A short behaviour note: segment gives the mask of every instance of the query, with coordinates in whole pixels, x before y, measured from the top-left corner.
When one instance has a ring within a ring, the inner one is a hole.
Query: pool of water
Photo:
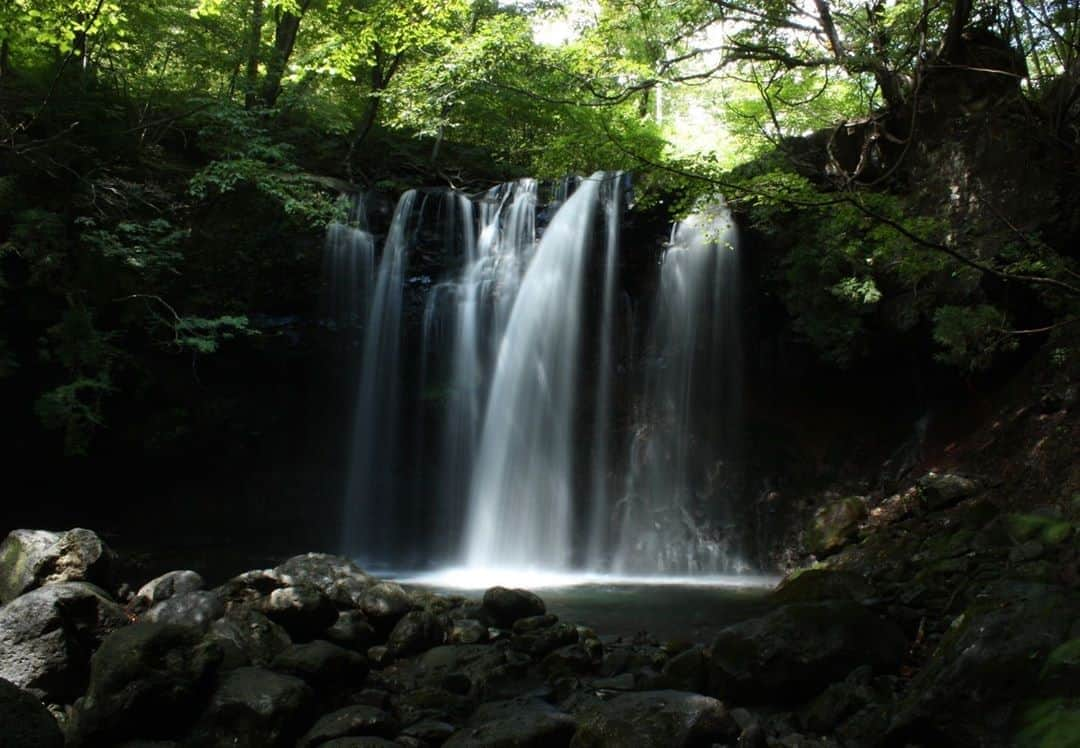
[[[399,573],[388,575],[401,583],[447,593],[479,597],[486,588],[497,584],[533,590],[544,599],[548,609],[562,620],[591,627],[600,635],[633,636],[643,630],[660,640],[709,642],[717,631],[731,624],[763,614],[773,607],[768,594],[779,579],[774,577],[742,575],[700,577],[622,576],[587,574],[553,574],[530,572],[512,575],[466,569],[415,574]]]

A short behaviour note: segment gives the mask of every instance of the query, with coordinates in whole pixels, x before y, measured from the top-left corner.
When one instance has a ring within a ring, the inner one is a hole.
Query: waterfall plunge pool
[[[540,570],[458,567],[424,572],[382,572],[378,575],[406,585],[444,593],[477,596],[491,586],[519,587],[535,591],[544,601],[548,610],[564,621],[590,627],[600,635],[631,637],[643,630],[660,640],[710,642],[717,631],[729,625],[764,614],[773,607],[769,594],[780,577],[759,575],[707,575],[693,576],[631,575],[627,576],[587,572],[549,572]]]

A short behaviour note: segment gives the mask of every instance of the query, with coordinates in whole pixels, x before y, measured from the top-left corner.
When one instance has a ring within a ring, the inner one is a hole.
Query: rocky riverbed
[[[124,562],[91,530],[11,532],[0,547],[0,746],[11,746],[540,746],[784,746],[1071,746],[1080,744],[1080,599],[1068,571],[1076,556],[1076,515],[1003,515],[979,499],[977,485],[954,478],[927,478],[905,506],[860,540],[842,525],[852,519],[841,509],[820,512],[809,535],[813,542],[836,544],[826,562],[790,575],[772,592],[769,611],[725,627],[705,642],[661,641],[645,633],[621,637],[558,619],[532,591],[495,587],[472,599],[376,580],[347,559],[323,554],[297,555],[272,568],[245,572],[210,590],[195,571],[173,571],[135,588],[122,583]]]

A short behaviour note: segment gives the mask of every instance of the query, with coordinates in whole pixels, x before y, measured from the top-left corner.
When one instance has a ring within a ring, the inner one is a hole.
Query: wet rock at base
[[[212,695],[209,705],[185,743],[213,748],[281,748],[294,745],[312,718],[314,698],[311,690],[301,679],[259,668],[245,667],[227,673]]]
[[[722,630],[713,642],[709,679],[709,692],[721,698],[738,699],[739,703],[795,701],[818,692],[832,682],[841,680],[859,665],[869,665],[882,672],[898,668],[908,647],[904,634],[896,624],[879,618],[857,604],[845,601],[787,604],[763,617],[745,621]]]
[[[470,720],[468,726],[457,731],[444,745],[448,748],[500,748],[511,746],[518,748],[564,748],[569,745],[576,728],[576,723],[573,717],[538,699],[523,698],[512,700],[487,703],[480,706]]]
[[[311,748],[324,745],[338,738],[357,737],[370,737],[393,738],[397,733],[399,728],[393,717],[385,711],[376,707],[367,705],[356,705],[341,709],[320,718],[315,724],[301,739],[298,744],[299,748]]]
[[[408,592],[398,584],[391,582],[380,582],[366,589],[359,599],[359,607],[369,621],[378,632],[387,635],[404,615],[415,608],[414,601]]]
[[[583,712],[579,717],[579,726],[571,744],[575,748],[605,748],[609,746],[634,746],[640,748],[673,748],[720,743],[738,736],[738,727],[724,705],[716,699],[698,694],[671,690],[641,692],[622,695]]]
[[[64,748],[64,737],[54,717],[35,695],[16,686],[8,681],[0,679],[0,748]]]
[[[113,631],[128,624],[127,614],[98,587],[84,582],[63,582],[37,588],[0,607],[0,677],[20,687],[41,693],[52,703],[68,703],[84,691],[91,655],[105,637]]]
[[[416,654],[442,644],[446,637],[445,627],[437,616],[427,611],[420,610],[407,613],[396,624],[388,637],[387,646],[392,656],[399,657]]]
[[[355,610],[339,611],[338,617],[334,624],[325,631],[326,639],[340,646],[359,652],[364,652],[376,642],[376,632],[362,612]]]
[[[231,669],[251,665],[265,668],[280,654],[293,644],[285,630],[262,614],[245,606],[237,606],[228,610],[222,618],[213,622],[209,628],[208,637],[217,642],[224,654],[223,669]]]
[[[179,570],[166,573],[144,584],[138,591],[132,604],[132,608],[138,612],[146,610],[177,595],[204,590],[205,583],[201,575],[196,572],[188,570]]]
[[[944,473],[930,472],[917,481],[917,486],[921,500],[931,510],[941,509],[957,503],[963,499],[974,495],[978,490],[977,484],[972,480],[963,476],[950,473]]]
[[[90,683],[86,696],[77,702],[69,732],[69,745],[91,746],[110,745],[128,738],[174,738],[195,719],[209,689],[209,682],[223,657],[220,647],[212,641],[204,639],[197,629],[172,624],[139,623],[117,631],[107,637],[92,659]]]
[[[13,530],[0,545],[0,604],[9,602],[20,595],[44,585],[68,582],[89,582],[111,590],[116,556],[95,532],[80,527],[60,533],[37,530]]]
[[[337,620],[337,611],[330,599],[316,588],[303,586],[291,586],[273,590],[262,602],[259,608],[269,619],[282,626],[294,639],[301,640],[313,639],[319,636]]]
[[[860,603],[874,597],[874,589],[862,575],[853,572],[829,569],[807,569],[785,578],[772,594],[773,600],[783,604],[817,602],[827,600],[850,600]]]
[[[545,615],[546,607],[542,599],[530,591],[522,589],[513,589],[497,586],[487,590],[483,597],[483,608],[497,627],[510,628],[517,620],[533,616]]]
[[[215,620],[225,615],[225,604],[217,593],[205,591],[193,591],[176,594],[163,601],[156,604],[144,614],[143,620],[150,623],[169,623],[197,628],[204,631],[208,629]]]
[[[805,532],[805,541],[808,552],[820,557],[826,556],[838,550],[850,541],[858,529],[859,525],[867,516],[866,506],[862,499],[854,496],[828,503],[817,510],[810,526]]]
[[[312,687],[317,695],[327,700],[350,689],[362,686],[368,672],[368,663],[363,655],[323,640],[316,640],[309,643],[293,645],[275,657],[270,666],[274,671],[298,677]]]

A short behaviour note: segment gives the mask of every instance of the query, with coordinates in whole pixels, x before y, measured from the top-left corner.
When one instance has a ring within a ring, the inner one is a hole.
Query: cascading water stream
[[[728,210],[721,204],[691,216],[674,228],[671,245],[662,260],[654,317],[647,341],[646,374],[639,410],[641,418],[631,440],[626,492],[620,504],[620,530],[613,568],[618,572],[713,573],[730,571],[740,564],[728,539],[721,535],[739,473],[742,351],[739,330],[738,256],[735,230]]]
[[[552,189],[552,200],[538,209],[538,183],[528,179],[497,186],[473,201],[454,191],[407,192],[397,205],[379,261],[377,278],[372,279],[372,241],[358,215],[328,231],[327,263],[353,279],[330,289],[333,308],[365,310],[335,313],[335,319],[365,321],[343,529],[345,550],[369,563],[429,565],[462,558],[470,568],[669,574],[721,573],[737,569],[736,555],[723,531],[732,514],[727,507],[739,478],[741,364],[735,236],[727,210],[719,205],[678,224],[659,265],[660,277],[652,303],[625,281],[620,245],[627,180],[619,173],[598,173],[585,180],[566,180]],[[637,310],[652,310],[644,343],[636,340]],[[459,269],[434,284],[429,276],[455,264]]]
[[[581,184],[556,213],[541,240],[523,278],[498,353],[471,485],[465,545],[467,563],[472,566],[568,568],[572,560],[574,457],[574,418],[578,400],[578,362],[584,310],[582,289],[588,249],[604,174],[599,172]]]
[[[374,240],[368,228],[363,194],[350,198],[345,221],[333,221],[327,228],[326,249],[324,256],[324,277],[328,283],[326,317],[329,324],[338,330],[362,325],[374,278]]]
[[[398,497],[397,466],[398,431],[400,424],[400,366],[402,302],[406,255],[411,236],[411,221],[417,193],[409,190],[398,202],[384,247],[366,322],[352,442],[352,456],[349,462],[343,522],[343,547],[350,553],[377,559],[389,552],[387,528],[392,526]]]

